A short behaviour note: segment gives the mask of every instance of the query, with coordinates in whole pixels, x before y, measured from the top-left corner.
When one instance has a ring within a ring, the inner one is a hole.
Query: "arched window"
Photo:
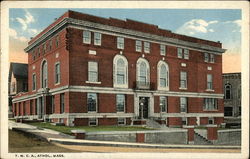
[[[139,58],[137,62],[137,78],[136,76],[137,83],[137,88],[147,88],[147,90],[150,86],[150,69],[149,64],[147,60],[143,58]]]
[[[42,62],[41,77],[41,84],[42,88],[46,88],[48,83],[47,67],[47,62],[45,60]]]
[[[128,67],[128,63],[127,60],[124,56],[120,55],[116,55],[114,58],[113,64],[114,66],[113,74],[114,82],[114,87],[119,87],[128,88],[128,84],[127,80],[128,76],[127,74],[128,70],[127,71]]]
[[[169,90],[169,69],[167,63],[163,61],[159,61],[157,68],[158,68],[158,89],[161,90]]]
[[[227,83],[225,86],[225,99],[231,99],[232,91],[232,89],[231,91],[232,87],[231,84]]]

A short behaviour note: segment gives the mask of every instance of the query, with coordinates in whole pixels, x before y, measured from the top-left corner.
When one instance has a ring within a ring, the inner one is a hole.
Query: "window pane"
[[[187,99],[188,98],[182,97],[180,99],[180,108],[181,112],[187,112]]]
[[[91,42],[91,32],[89,31],[83,31],[83,43],[90,44]]]
[[[97,101],[97,95],[94,93],[88,93],[87,95],[87,99],[88,111],[96,111]]]
[[[98,73],[97,62],[88,62],[88,81],[95,82],[99,81],[98,80]]]
[[[215,59],[214,60],[214,55],[212,54],[210,54],[210,62],[213,63],[214,63]]]
[[[167,100],[167,98],[166,97],[162,97],[161,95],[160,100],[160,104],[161,112],[166,112]]]
[[[101,45],[101,34],[99,33],[94,33],[94,45]]]
[[[136,41],[136,50],[137,52],[141,52],[142,48],[142,42],[140,41]]]
[[[144,51],[145,53],[149,53],[150,51],[150,43],[148,42],[144,42]]]
[[[188,49],[184,49],[184,59],[189,59],[189,50]]]
[[[209,58],[209,54],[208,53],[204,53],[204,61],[207,62],[208,62]]]
[[[177,50],[178,54],[177,52],[178,55],[178,58],[182,58],[182,50],[183,49],[179,48]]]
[[[120,49],[124,49],[124,38],[120,37],[117,37],[117,48]]]
[[[183,88],[187,88],[187,73],[185,72],[181,72],[180,77],[180,87]]]
[[[162,55],[166,55],[166,46],[164,45],[160,45],[160,54]]]
[[[125,102],[125,95],[117,95],[116,98],[116,102],[117,112],[124,112]]]

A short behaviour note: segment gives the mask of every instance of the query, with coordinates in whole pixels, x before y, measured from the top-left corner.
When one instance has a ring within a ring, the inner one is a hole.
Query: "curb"
[[[232,146],[216,145],[210,146],[212,145],[166,145],[154,144],[142,143],[144,144],[134,143],[117,142],[103,141],[88,140],[70,139],[64,139],[48,138],[48,141],[51,142],[58,143],[66,145],[76,145],[95,146],[102,146],[121,147],[126,147],[145,148],[170,148],[177,149],[175,148],[184,149],[188,149],[186,148],[195,149],[241,149],[241,146]]]

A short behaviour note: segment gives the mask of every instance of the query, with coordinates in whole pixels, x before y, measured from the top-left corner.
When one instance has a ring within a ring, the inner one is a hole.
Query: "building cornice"
[[[94,31],[99,31],[99,32],[113,35],[117,35],[140,40],[152,42],[161,44],[172,45],[177,47],[188,48],[194,50],[211,53],[218,54],[224,53],[226,50],[221,48],[192,42],[171,38],[166,37],[153,34],[147,33],[142,32],[129,29],[126,29],[103,24],[97,23],[81,20],[70,18],[64,18],[61,22],[57,24],[49,30],[46,32],[35,41],[26,48],[25,49],[26,52],[28,52],[40,43],[46,41],[44,40],[52,35],[52,34],[61,29],[68,26],[75,28],[84,29],[88,29]]]

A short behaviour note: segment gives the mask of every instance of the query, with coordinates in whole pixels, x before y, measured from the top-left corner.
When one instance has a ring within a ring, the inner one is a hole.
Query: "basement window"
[[[125,118],[118,118],[118,125],[125,125],[126,121]]]
[[[182,125],[187,125],[187,118],[186,117],[182,117]]]
[[[208,117],[208,124],[214,124],[214,118],[210,117],[209,119]]]
[[[89,126],[97,126],[97,119],[95,118],[90,118],[89,121]]]

